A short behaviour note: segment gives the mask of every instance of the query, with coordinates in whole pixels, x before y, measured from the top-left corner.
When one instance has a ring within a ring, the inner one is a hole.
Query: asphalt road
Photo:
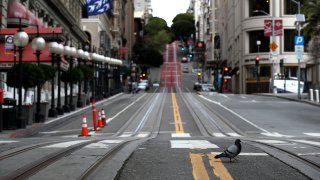
[[[163,74],[160,88],[154,87],[148,91],[135,94],[121,93],[96,103],[97,110],[105,109],[107,126],[102,127],[93,132],[93,118],[91,106],[83,108],[57,119],[53,119],[43,124],[34,124],[33,136],[12,136],[6,137],[2,135],[0,141],[0,179],[28,178],[35,179],[195,179],[320,179],[320,144],[319,107],[269,96],[229,94],[221,94],[214,92],[196,92],[192,89],[198,75],[192,72],[182,73],[181,63],[175,53],[175,46],[171,45],[166,56],[167,66],[161,70]],[[212,158],[233,143],[236,139],[241,139],[242,149],[240,155],[234,160]],[[91,136],[81,137],[83,114],[87,114],[87,122]],[[192,70],[192,63],[187,63],[182,66],[189,66]],[[19,131],[20,135],[31,130]]]

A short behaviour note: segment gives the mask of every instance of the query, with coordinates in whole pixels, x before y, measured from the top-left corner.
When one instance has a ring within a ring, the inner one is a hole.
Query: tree
[[[181,39],[185,41],[195,32],[195,28],[194,24],[193,15],[190,13],[183,13],[179,14],[173,19],[171,28],[174,33],[175,37],[175,39]]]
[[[44,72],[43,75],[44,82],[39,86],[43,86],[44,83],[49,80],[53,79],[55,76],[56,70],[57,69],[51,66],[52,65],[40,64],[40,66],[39,66],[42,71]]]
[[[79,68],[82,72],[83,74],[83,79],[86,80],[91,80],[89,79],[93,78],[93,69],[86,65],[80,65]]]
[[[320,1],[318,0],[305,0],[303,5],[302,8],[302,13],[305,14],[306,18],[306,20],[304,24],[303,25],[303,32],[305,36],[310,36],[312,37],[319,34],[320,26]]]
[[[302,13],[306,15],[306,20],[304,24],[303,25],[303,33],[306,37],[307,42],[309,38],[311,40],[310,41],[308,45],[308,49],[314,61],[315,68],[318,68],[320,63],[320,51],[319,53],[320,41],[320,1],[318,0],[305,0],[302,7]],[[313,82],[319,83],[319,78],[318,80],[319,75],[319,71],[315,70],[316,76],[315,74],[316,79],[313,79]]]
[[[31,88],[35,87],[38,85],[42,85],[46,82],[44,73],[45,74],[42,69],[35,64],[31,63],[22,63],[21,65],[23,70],[22,73],[22,84],[21,84],[25,91],[24,98],[24,102],[26,101],[26,97],[28,89]],[[7,73],[7,85],[11,87],[19,88],[19,72],[20,74],[19,68],[20,64],[15,64]]]
[[[173,24],[179,21],[184,21],[193,22],[193,14],[191,13],[183,13],[179,14],[176,16],[175,17],[172,22],[173,22]]]
[[[135,55],[136,59],[136,63],[140,64],[145,67],[156,66],[156,67],[160,66],[163,62],[162,54],[161,53],[165,47],[165,45],[171,42],[173,38],[173,33],[169,27],[167,25],[166,21],[163,19],[156,17],[152,17],[149,21],[147,25],[145,27],[146,32],[144,38],[142,42],[136,42],[136,43],[133,48],[133,51]]]

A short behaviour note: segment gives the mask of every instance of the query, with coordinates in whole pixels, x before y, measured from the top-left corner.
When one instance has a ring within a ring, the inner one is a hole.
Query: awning
[[[10,0],[8,4],[7,18],[18,18],[27,19],[29,23],[29,25],[38,25],[39,27],[43,27],[43,21],[35,16],[35,15],[24,6],[17,0]]]
[[[14,61],[14,53],[13,48],[8,48],[8,42],[6,42],[2,41],[1,43],[0,41],[0,63],[13,63]],[[32,38],[29,38],[29,43],[24,49],[22,56],[22,61],[25,62],[37,62],[37,59],[34,53],[36,52],[32,49],[31,41],[32,43]],[[40,60],[42,62],[51,62],[52,59],[51,54],[48,49],[48,44],[51,43],[47,41],[46,44],[45,48],[41,51]],[[62,34],[62,28],[39,28],[39,34],[43,36],[46,35],[46,36],[50,35],[51,37],[52,32],[55,32],[55,34]],[[1,29],[0,30],[0,36],[3,37],[13,36],[15,32],[19,29],[13,28],[3,28]],[[23,28],[23,29],[29,36],[32,35],[34,36],[37,32],[36,28]],[[16,53],[16,62],[18,62],[19,58],[18,51]],[[67,64],[69,63],[62,58],[62,61]]]

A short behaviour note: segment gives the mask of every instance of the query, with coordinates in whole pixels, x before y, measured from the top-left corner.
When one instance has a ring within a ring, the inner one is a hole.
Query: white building
[[[224,66],[239,69],[225,87],[235,93],[245,93],[266,92],[270,92],[270,80],[272,72],[272,60],[270,60],[270,50],[269,45],[273,40],[272,36],[264,36],[264,20],[270,20],[274,17],[276,28],[282,20],[283,31],[281,36],[275,36],[274,41],[278,47],[273,53],[276,54],[274,62],[274,73],[278,73],[282,74],[286,71],[289,77],[297,77],[298,67],[298,61],[295,54],[294,43],[294,36],[298,35],[295,24],[298,7],[295,3],[290,0],[269,1],[253,0],[217,0],[218,16],[218,32],[221,42],[221,59]],[[257,77],[255,71],[256,67],[255,62],[256,56],[260,56],[260,90],[257,89]],[[302,65],[301,72],[301,79],[305,81],[311,81],[310,75]],[[306,52],[301,60],[303,65],[311,63],[310,58]],[[284,68],[280,68],[279,63],[282,58],[284,61]],[[256,43],[260,40],[260,45]]]

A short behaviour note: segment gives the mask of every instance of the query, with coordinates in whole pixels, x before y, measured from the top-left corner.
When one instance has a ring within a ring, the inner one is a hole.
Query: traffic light
[[[188,55],[190,59],[193,57],[193,54],[189,53],[191,54]]]
[[[181,47],[181,51],[184,51],[186,49],[183,47]]]
[[[256,56],[255,61],[255,65],[258,66],[259,66],[260,57],[258,56]]]
[[[229,68],[228,67],[224,67],[223,70],[223,72],[224,76],[228,76]]]

